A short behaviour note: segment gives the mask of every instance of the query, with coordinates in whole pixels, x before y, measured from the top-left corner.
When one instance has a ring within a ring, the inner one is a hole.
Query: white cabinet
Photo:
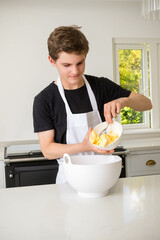
[[[156,174],[160,174],[160,150],[149,150],[147,151],[132,151],[127,155],[126,160],[126,173],[127,177],[135,176],[152,175]]]

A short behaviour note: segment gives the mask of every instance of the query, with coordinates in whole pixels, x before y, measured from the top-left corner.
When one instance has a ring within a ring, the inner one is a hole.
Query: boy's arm
[[[42,153],[48,159],[55,159],[63,157],[64,152],[65,153],[68,153],[69,155],[76,154],[81,152],[85,152],[92,151],[96,152],[100,154],[106,154],[114,152],[112,151],[114,150],[109,151],[103,150],[98,149],[91,144],[89,140],[89,136],[92,130],[90,127],[84,139],[81,143],[73,144],[66,144],[56,143],[54,140],[54,134],[55,136],[54,130],[50,130],[41,132],[38,133],[39,141]]]
[[[127,107],[129,107],[136,111],[144,111],[152,109],[152,104],[150,99],[141,94],[130,92],[132,93],[128,96],[130,97],[119,98],[105,104],[104,105],[104,115],[107,123],[112,123],[112,118],[116,118],[117,116],[117,114],[119,114],[122,108]]]

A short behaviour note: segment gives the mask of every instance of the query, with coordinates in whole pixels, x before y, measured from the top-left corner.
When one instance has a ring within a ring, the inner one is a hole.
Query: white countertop
[[[160,240],[160,175],[153,175],[155,176],[137,177],[119,179],[116,185],[110,191],[109,195],[103,198],[93,199],[80,198],[73,189],[68,184],[56,185],[48,185],[27,187],[4,189],[0,189],[0,239],[5,240],[72,240],[117,240],[121,239],[126,240],[151,240],[149,239]]]

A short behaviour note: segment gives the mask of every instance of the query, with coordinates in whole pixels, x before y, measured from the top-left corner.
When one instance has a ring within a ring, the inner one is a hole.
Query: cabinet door
[[[139,154],[131,155],[130,158],[130,165],[129,163],[130,171],[130,176],[150,175],[155,174],[160,174],[160,153],[150,153],[146,154]]]

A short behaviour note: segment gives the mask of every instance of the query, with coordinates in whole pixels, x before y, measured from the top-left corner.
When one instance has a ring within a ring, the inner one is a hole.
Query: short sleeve
[[[49,130],[54,129],[54,125],[51,116],[51,112],[49,106],[46,101],[38,96],[37,95],[34,99],[33,106],[33,118],[34,132],[38,132],[45,131]]]
[[[105,102],[108,102],[108,100],[110,101],[120,98],[125,97],[129,97],[129,96],[131,92],[131,91],[128,90],[123,88],[114,82],[108,79],[106,79],[105,81],[104,79],[105,88],[104,86],[104,91],[106,91],[106,93],[104,94],[106,97]]]

